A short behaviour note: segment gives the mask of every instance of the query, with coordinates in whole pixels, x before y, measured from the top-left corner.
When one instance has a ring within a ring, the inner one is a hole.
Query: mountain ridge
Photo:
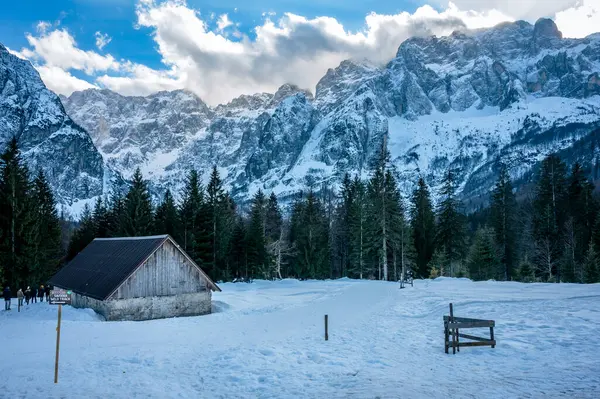
[[[122,96],[109,90],[90,89],[59,97],[70,117],[86,129],[104,160],[105,168],[127,180],[139,165],[157,198],[168,188],[176,192],[181,186],[187,170],[195,168],[206,177],[213,164],[218,165],[228,187],[239,201],[247,200],[258,188],[274,192],[285,198],[306,187],[337,186],[345,173],[367,176],[368,164],[386,134],[404,195],[408,197],[419,176],[424,176],[435,191],[446,168],[456,168],[461,198],[470,203],[484,202],[501,162],[507,164],[513,179],[522,178],[542,158],[551,152],[563,152],[600,127],[600,33],[581,39],[565,39],[552,20],[540,19],[534,24],[522,21],[500,24],[492,28],[456,31],[447,36],[413,37],[401,43],[394,58],[382,66],[363,61],[347,60],[328,70],[316,85],[314,94],[291,84],[282,85],[277,92],[238,96],[227,103],[210,107],[189,90],[164,91],[147,96]],[[592,154],[580,155],[587,160],[598,157],[594,149]]]

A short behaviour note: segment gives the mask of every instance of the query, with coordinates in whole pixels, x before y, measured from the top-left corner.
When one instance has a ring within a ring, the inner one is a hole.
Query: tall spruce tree
[[[594,187],[593,183],[588,180],[582,167],[577,161],[573,166],[571,173],[568,179],[568,213],[563,232],[564,242],[565,247],[562,267],[564,280],[582,282],[583,276],[583,272],[581,266],[583,264],[588,245],[592,237],[594,226],[595,217],[598,207],[593,195]]]
[[[350,276],[363,279],[367,272],[366,267],[368,246],[367,245],[367,240],[368,212],[367,205],[366,188],[363,182],[356,176],[352,182],[351,190],[352,194],[348,206],[348,235],[349,247],[348,251],[349,263],[348,268]]]
[[[388,280],[390,276],[389,269],[389,257],[399,245],[403,226],[400,198],[390,159],[390,155],[384,138],[381,149],[373,163],[370,180],[367,187],[369,216],[369,230],[368,241],[371,254],[376,254],[378,262],[378,270],[377,275],[379,279]]]
[[[288,247],[285,237],[282,213],[276,196],[273,191],[269,197],[266,207],[265,216],[265,235],[268,260],[273,277],[282,279],[282,268],[284,260],[284,255],[287,253]]]
[[[336,206],[334,219],[331,228],[332,257],[333,269],[341,276],[347,276],[350,262],[349,256],[350,248],[350,209],[354,199],[354,193],[352,181],[348,173],[343,176],[340,193],[340,200]]]
[[[429,263],[432,259],[435,248],[435,217],[428,187],[423,178],[420,177],[416,188],[413,193],[412,200],[411,225],[413,242],[416,254],[416,274],[422,278],[428,278],[430,273],[429,268]]]
[[[137,168],[133,175],[132,184],[124,200],[124,210],[121,222],[121,230],[125,236],[144,236],[152,234],[153,220],[153,212],[151,200],[147,184],[143,177],[139,168]]]
[[[438,219],[436,239],[436,246],[446,249],[445,257],[448,261],[448,265],[444,265],[444,271],[446,275],[455,276],[459,268],[459,264],[464,255],[466,243],[466,230],[464,216],[459,209],[459,202],[456,198],[455,191],[455,172],[450,168],[446,174],[443,187],[441,191],[441,201],[438,210]]]
[[[567,200],[566,165],[558,156],[551,154],[542,161],[537,184],[534,202],[534,235],[536,243],[536,264],[539,272],[549,281],[553,280],[560,281],[559,259],[563,253],[562,239],[567,213]]]
[[[31,194],[33,219],[34,223],[30,231],[29,256],[29,272],[28,279],[31,283],[46,282],[58,269],[63,256],[61,230],[61,226],[56,205],[57,205],[44,173],[40,170],[34,180]]]
[[[516,199],[506,165],[502,164],[498,180],[493,191],[491,209],[491,226],[495,234],[495,241],[500,252],[500,260],[501,268],[500,273],[488,276],[505,280],[511,280],[516,266],[517,252],[517,206]]]
[[[252,201],[250,219],[246,238],[247,258],[249,274],[251,278],[255,278],[260,275],[263,278],[270,278],[270,274],[267,268],[267,261],[266,244],[265,229],[266,199],[264,193],[259,188]]]
[[[123,235],[122,226],[122,219],[124,218],[125,210],[125,200],[122,188],[118,184],[114,184],[111,189],[111,193],[107,208],[108,208],[107,217],[107,236],[112,237],[119,237]]]
[[[162,203],[157,208],[154,217],[154,227],[153,229],[155,234],[168,234],[174,238],[178,237],[179,231],[179,217],[177,208],[173,196],[168,188],[164,195]]]
[[[110,215],[105,203],[101,197],[97,197],[93,210],[92,217],[95,227],[95,237],[100,238],[105,238],[109,236],[110,222]]]
[[[34,225],[32,210],[32,202],[29,195],[31,188],[28,169],[23,162],[16,138],[12,138],[0,158],[0,262],[4,267],[4,281],[12,287],[22,286],[26,283],[25,279],[29,272],[28,249],[30,239],[29,234]]]
[[[317,279],[326,278],[329,273],[329,240],[328,221],[324,206],[312,191],[309,191],[305,199],[300,206],[295,206],[293,211],[300,213],[292,216],[295,231],[293,233],[293,243],[296,248],[294,263],[294,268],[300,278],[306,278]]]
[[[229,253],[229,262],[231,270],[231,276],[234,281],[242,279],[248,280],[249,273],[247,265],[247,255],[246,238],[247,236],[245,222],[241,216],[237,216],[231,239],[231,249]]]
[[[96,226],[94,222],[92,211],[88,204],[85,204],[80,217],[79,224],[73,235],[71,237],[67,252],[67,261],[71,260],[90,243],[94,240],[96,231]]]
[[[181,195],[181,203],[179,209],[179,218],[181,222],[180,233],[176,235],[176,239],[180,242],[184,249],[192,258],[196,262],[200,264],[204,257],[201,258],[199,251],[196,247],[201,240],[198,236],[202,227],[199,223],[201,219],[199,213],[204,210],[204,205],[203,188],[200,183],[197,170],[192,170],[188,173]]]

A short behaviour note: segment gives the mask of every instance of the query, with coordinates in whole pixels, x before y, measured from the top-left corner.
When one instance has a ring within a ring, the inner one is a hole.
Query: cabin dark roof
[[[167,235],[160,236],[105,238],[96,238],[48,281],[52,285],[71,290],[82,295],[101,300],[105,299],[125,280],[159,247],[167,240],[171,240],[184,254],[189,260],[193,262],[185,252]],[[221,290],[202,272],[208,280],[213,289]]]

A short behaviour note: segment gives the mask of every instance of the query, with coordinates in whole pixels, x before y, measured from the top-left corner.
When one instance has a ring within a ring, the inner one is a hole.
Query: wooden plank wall
[[[208,282],[196,267],[189,262],[185,257],[168,239],[147,261],[144,265],[125,281],[109,299],[124,299],[154,296],[165,296],[199,292],[208,290]]]

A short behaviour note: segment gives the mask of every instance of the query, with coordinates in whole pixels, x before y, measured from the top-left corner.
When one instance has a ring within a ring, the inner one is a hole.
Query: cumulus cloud
[[[553,17],[556,13],[576,6],[581,0],[484,0],[453,0],[449,3],[448,0],[434,0],[439,6],[454,6],[462,10],[472,10],[478,12],[482,12],[496,10],[504,14],[509,15],[516,19],[533,20],[543,17]]]
[[[104,56],[92,51],[86,51],[79,49],[72,35],[65,29],[57,29],[47,32],[47,27],[40,32],[39,36],[34,36],[30,34],[25,35],[32,49],[25,49],[20,52],[32,61],[44,63],[44,65],[61,68],[66,70],[71,69],[81,70],[88,74],[92,74],[98,71],[114,70],[118,70],[120,64],[110,55]]]
[[[48,88],[56,93],[62,94],[67,96],[74,92],[91,88],[96,88],[98,87],[84,80],[74,77],[70,73],[59,67],[53,66],[38,66],[37,69],[42,79]]]
[[[95,31],[95,37],[96,41],[95,42],[98,49],[101,50],[108,44],[112,41],[112,39],[108,34],[97,31],[96,33]]]
[[[596,0],[583,0],[575,7],[558,12],[556,15],[555,21],[561,30],[564,36],[569,37],[585,37],[591,33],[600,31],[600,2]]]
[[[274,13],[264,13],[262,22],[255,27],[252,39],[231,26],[236,26],[235,12],[232,20],[228,14],[203,14],[187,5],[184,0],[139,0],[136,10],[136,27],[149,29],[165,68],[158,70],[123,60],[117,61],[109,54],[104,55],[79,49],[73,37],[66,30],[40,23],[37,36],[26,35],[31,47],[18,52],[19,56],[32,60],[45,67],[62,69],[66,74],[60,79],[58,70],[52,69],[55,78],[65,82],[59,85],[66,90],[88,83],[78,82],[67,72],[72,69],[83,71],[100,86],[106,87],[127,95],[145,95],[160,90],[186,88],[196,93],[211,105],[225,102],[238,95],[266,91],[272,92],[285,83],[293,83],[312,90],[328,68],[334,67],[346,59],[367,59],[382,65],[393,58],[401,42],[411,36],[446,35],[457,29],[490,27],[501,22],[525,19],[534,22],[539,16],[553,16],[566,37],[582,37],[596,30],[600,24],[597,0],[556,0],[544,2],[533,0],[519,0],[517,4],[503,0],[457,0],[445,3],[441,0],[429,0],[445,6],[441,12],[428,5],[418,8],[414,13],[402,12],[391,15],[372,13],[366,15],[363,27],[353,33],[333,17],[321,16],[312,19],[286,12],[276,19]],[[101,50],[111,39],[97,31],[96,36],[104,39],[97,45]]]
[[[221,16],[216,31],[210,31],[198,12],[180,1],[168,1],[159,3],[149,0],[145,0],[138,5],[137,12],[139,26],[151,28],[164,64],[178,71],[178,81],[197,93],[208,102],[213,104],[227,101],[238,94],[275,90],[284,83],[294,83],[302,87],[312,89],[328,68],[333,67],[348,58],[367,59],[380,63],[388,62],[395,54],[400,43],[408,37],[418,35],[444,35],[460,28],[475,28],[494,25],[512,18],[497,11],[464,12],[452,5],[441,13],[428,6],[421,7],[413,14],[405,12],[394,15],[384,15],[373,13],[366,16],[364,29],[357,32],[350,32],[333,17],[318,17],[310,19],[287,12],[278,20],[272,20],[270,14],[265,14],[263,24],[254,28],[255,38],[251,40],[245,36],[238,40],[231,40],[221,32],[226,22],[228,27],[234,22]]]

